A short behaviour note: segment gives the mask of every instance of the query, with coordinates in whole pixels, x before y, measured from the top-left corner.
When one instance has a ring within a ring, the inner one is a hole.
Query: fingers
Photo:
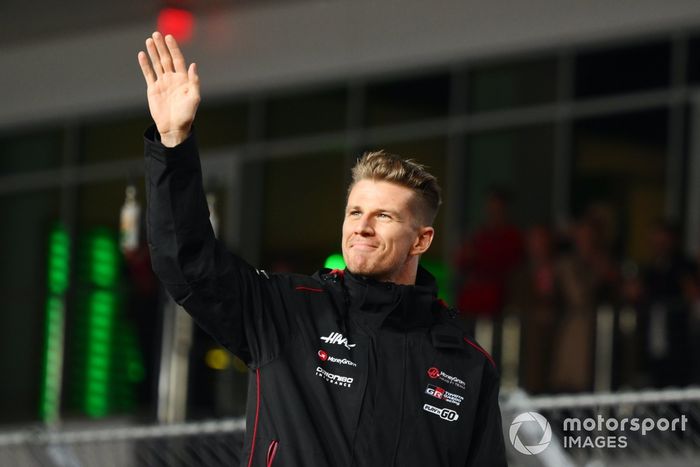
[[[175,71],[178,72],[185,72],[187,71],[183,54],[180,50],[176,40],[172,35],[169,34],[165,36],[165,41],[169,51]]]
[[[197,73],[197,66],[195,63],[191,63],[189,67],[188,72],[188,77],[190,82],[196,85],[200,84],[199,83],[199,77]]]
[[[189,80],[198,85],[199,79],[196,70],[196,65],[192,64],[187,69],[185,59],[175,39],[172,35],[162,36],[162,34],[156,31],[146,41],[146,47],[150,61],[147,58],[145,53],[139,51],[138,60],[147,85],[151,85],[164,74],[170,72],[187,73]]]
[[[154,32],[152,36],[154,42],[160,59],[160,62],[164,72],[173,72],[175,71],[172,58],[169,50],[165,43],[163,36],[158,32]]]
[[[145,79],[148,86],[151,86],[155,82],[156,76],[150,64],[146,55],[142,50],[138,54],[138,61]]]
[[[154,42],[152,38],[148,38],[146,41],[146,45],[147,51],[151,61],[152,67],[158,79],[164,74],[163,68],[161,64],[160,57],[157,50]]]

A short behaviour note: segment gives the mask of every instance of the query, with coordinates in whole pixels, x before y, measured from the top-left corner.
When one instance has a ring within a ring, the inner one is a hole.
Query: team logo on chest
[[[455,386],[461,389],[465,389],[466,383],[461,379],[452,375],[450,375],[439,369],[435,367],[430,367],[427,372],[428,376],[432,379],[440,379],[440,380]]]
[[[333,332],[326,336],[321,336],[320,339],[326,343],[331,344],[343,345],[349,349],[353,348],[357,344],[352,344],[348,343],[348,339],[344,337],[341,333],[337,332]]]

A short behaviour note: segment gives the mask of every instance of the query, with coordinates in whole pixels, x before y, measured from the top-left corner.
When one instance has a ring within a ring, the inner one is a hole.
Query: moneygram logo
[[[341,359],[330,355],[324,350],[322,349],[318,351],[318,356],[320,360],[324,361],[329,361],[334,363],[356,367],[357,365],[356,363],[348,359],[344,358]]]
[[[452,384],[461,389],[465,389],[466,385],[464,381],[457,377],[450,375],[439,369],[435,367],[430,367],[427,371],[428,376],[432,379],[439,379],[445,382]]]
[[[545,417],[538,413],[534,412],[526,412],[517,416],[513,421],[510,427],[509,434],[510,441],[514,448],[519,452],[526,455],[535,455],[541,453],[548,447],[551,442],[552,434],[551,426]],[[523,424],[528,423],[532,424],[532,422],[536,423],[540,428],[542,433],[542,437],[536,444],[530,445],[525,445],[521,440],[519,435]]]

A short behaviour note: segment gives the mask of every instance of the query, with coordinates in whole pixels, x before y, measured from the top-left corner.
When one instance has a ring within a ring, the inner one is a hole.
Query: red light
[[[157,23],[157,30],[164,35],[171,34],[179,43],[186,43],[192,38],[194,26],[194,18],[192,13],[186,10],[177,8],[164,8],[159,12]]]

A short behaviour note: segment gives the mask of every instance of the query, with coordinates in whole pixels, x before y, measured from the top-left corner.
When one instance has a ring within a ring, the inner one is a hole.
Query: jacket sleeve
[[[484,373],[478,402],[478,406],[467,460],[466,467],[503,467],[507,466],[500,408],[499,403],[499,377],[495,368],[487,362],[484,366]]]
[[[147,231],[153,269],[175,301],[184,307],[197,323],[220,343],[252,367],[260,366],[279,355],[291,328],[285,295],[290,278],[282,275],[270,275],[252,267],[239,257],[227,251],[223,244],[215,238],[209,219],[209,214],[203,187],[200,161],[194,134],[175,148],[166,148],[160,141],[154,126],[145,133],[146,187],[147,197]]]

